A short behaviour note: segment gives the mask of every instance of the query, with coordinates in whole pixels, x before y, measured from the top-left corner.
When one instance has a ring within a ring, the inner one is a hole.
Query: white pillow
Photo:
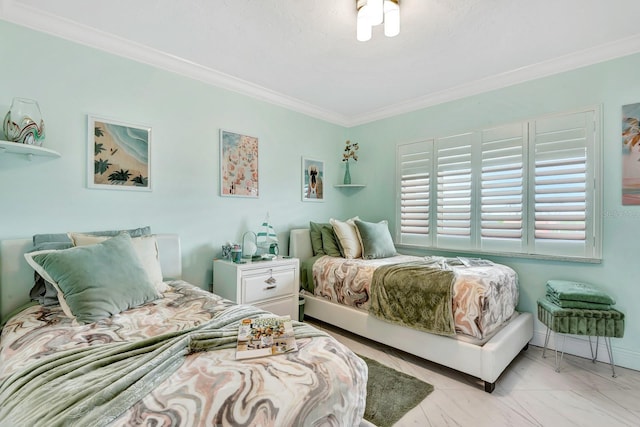
[[[362,256],[362,245],[358,235],[356,226],[354,221],[360,217],[356,216],[346,221],[342,221],[331,218],[330,222],[338,239],[343,252],[344,257],[348,259],[359,258]]]
[[[159,255],[156,236],[152,235],[144,235],[139,237],[135,237],[131,239],[132,245],[151,281],[154,285],[159,293],[163,293],[169,290],[169,286],[164,282],[159,259]],[[97,236],[88,234],[69,232],[68,236],[71,240],[74,246],[86,246],[102,242],[112,237],[109,236]]]

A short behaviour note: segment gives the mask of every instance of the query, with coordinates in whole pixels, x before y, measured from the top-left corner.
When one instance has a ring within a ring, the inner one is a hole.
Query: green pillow
[[[363,250],[362,257],[365,259],[373,259],[391,257],[397,254],[393,241],[388,228],[388,224],[386,220],[375,223],[367,222],[356,219],[355,223],[362,241]]]
[[[342,255],[339,246],[338,241],[335,235],[333,228],[330,224],[324,224],[321,230],[324,253],[329,256],[336,257],[341,257]]]
[[[321,232],[322,226],[325,224],[310,222],[310,233],[313,255],[324,255],[325,253],[323,249],[323,244]]]
[[[44,278],[57,288],[61,306],[66,315],[82,323],[92,323],[154,300],[160,297],[137,255],[128,234],[124,233],[94,245],[75,247],[69,249],[49,251],[49,250],[33,252],[25,254],[28,263]]]

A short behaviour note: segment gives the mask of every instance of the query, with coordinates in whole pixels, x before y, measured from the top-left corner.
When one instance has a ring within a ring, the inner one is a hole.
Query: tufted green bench
[[[570,308],[562,308],[545,298],[541,298],[537,300],[538,312],[538,319],[547,326],[543,355],[544,358],[551,330],[558,334],[588,335],[593,363],[597,359],[598,341],[599,337],[604,337],[614,378],[616,376],[615,372],[611,342],[611,338],[622,338],[624,334],[624,313],[614,309],[603,310]],[[597,337],[595,355],[593,349],[591,341],[592,336]],[[559,363],[556,345],[556,371],[559,371]],[[562,349],[560,358],[561,362],[564,351]]]

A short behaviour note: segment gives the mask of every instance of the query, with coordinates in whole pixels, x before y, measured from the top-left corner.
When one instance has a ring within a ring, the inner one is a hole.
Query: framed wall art
[[[140,191],[151,191],[151,126],[139,125],[88,115],[88,144],[87,148],[88,156],[87,175],[89,188]]]
[[[251,197],[255,198],[259,197],[259,155],[258,138],[228,131],[220,130],[220,192],[221,196]]]
[[[640,103],[623,105],[622,110],[622,167],[622,205],[640,205]]]
[[[323,182],[325,174],[324,162],[319,160],[311,159],[302,157],[302,201],[315,202],[320,202],[324,201],[323,186]]]

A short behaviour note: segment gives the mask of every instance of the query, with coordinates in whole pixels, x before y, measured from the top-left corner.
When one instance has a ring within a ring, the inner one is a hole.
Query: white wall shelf
[[[0,155],[5,154],[15,154],[22,155],[26,156],[28,160],[32,160],[32,156],[51,157],[57,158],[61,156],[60,153],[53,150],[37,146],[12,142],[8,141],[0,140]]]
[[[362,188],[366,187],[366,184],[335,184],[334,187],[337,188]]]

